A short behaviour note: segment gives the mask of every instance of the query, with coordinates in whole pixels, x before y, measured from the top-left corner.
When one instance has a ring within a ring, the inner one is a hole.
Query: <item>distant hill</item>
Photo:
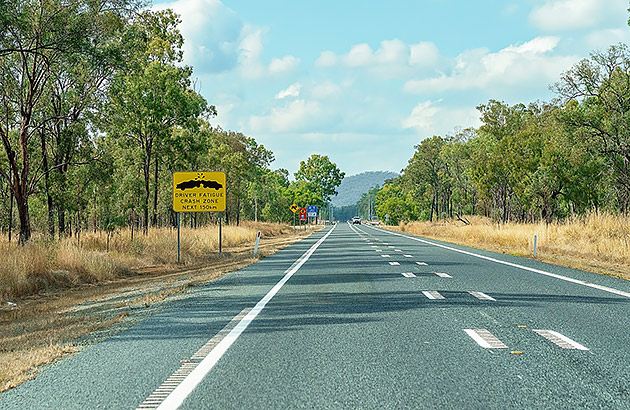
[[[337,189],[338,195],[332,198],[332,203],[335,207],[339,207],[353,205],[357,203],[363,193],[367,192],[371,188],[377,185],[382,186],[385,180],[397,177],[397,173],[392,172],[374,171],[360,173],[362,174],[345,177]]]

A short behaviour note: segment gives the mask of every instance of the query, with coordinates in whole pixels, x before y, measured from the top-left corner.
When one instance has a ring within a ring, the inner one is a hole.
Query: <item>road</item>
[[[0,396],[1,409],[92,409],[179,408],[183,409],[394,408],[567,408],[630,409],[630,282],[550,265],[533,260],[472,249],[366,226],[342,224],[326,229],[251,266],[192,291],[185,299],[169,302],[168,308],[141,323],[49,368],[36,378]]]

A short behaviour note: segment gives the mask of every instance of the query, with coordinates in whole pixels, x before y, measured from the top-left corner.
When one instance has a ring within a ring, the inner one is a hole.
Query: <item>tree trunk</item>
[[[151,164],[150,153],[146,152],[147,157],[143,165],[144,181],[144,195],[142,207],[143,207],[143,214],[144,218],[143,225],[143,229],[144,235],[148,235],[149,217],[149,209],[150,187],[150,168]]]
[[[153,207],[152,226],[157,226],[157,214],[158,192],[158,161],[157,156],[155,160],[154,177],[154,190]]]
[[[44,132],[40,131],[40,135],[42,150],[42,159],[44,172],[46,197],[47,197],[48,230],[49,235],[51,239],[55,239],[55,230],[54,221],[53,202],[52,197],[50,193],[50,185],[48,169],[49,169],[48,162],[48,158],[46,145],[45,136]]]
[[[66,231],[65,212],[61,203],[57,204],[58,227],[58,231],[59,239],[60,239],[64,236]]]
[[[9,219],[8,224],[8,239],[9,243],[10,243],[12,239],[12,235],[13,215],[13,206],[14,198],[13,191],[11,187],[9,187],[10,197]]]

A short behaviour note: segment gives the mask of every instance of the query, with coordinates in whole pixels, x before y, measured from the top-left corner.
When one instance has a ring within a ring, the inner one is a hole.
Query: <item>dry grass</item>
[[[497,224],[486,218],[469,216],[470,226],[456,221],[446,221],[438,223],[422,222],[414,222],[400,225],[397,229],[411,234],[435,238],[480,248],[523,256],[533,257],[534,234],[538,237],[537,259],[571,267],[624,278],[630,280],[630,218],[610,214],[592,213],[582,217],[576,217],[563,223],[544,224],[525,224],[517,223]]]
[[[182,238],[186,237],[188,251],[184,254],[186,263],[178,265],[159,253],[169,251],[174,258],[176,251],[168,249],[173,242],[168,229],[153,232],[147,237],[140,236],[130,242],[130,232],[122,232],[114,237],[117,248],[106,253],[105,234],[83,235],[82,247],[77,247],[74,239],[59,243],[37,242],[21,248],[0,242],[0,254],[4,258],[0,269],[0,285],[3,290],[2,297],[15,292],[10,300],[16,302],[18,306],[9,306],[5,298],[0,305],[0,393],[36,376],[41,366],[78,351],[86,341],[86,335],[104,337],[110,334],[112,326],[120,323],[123,329],[145,315],[151,314],[164,300],[184,294],[193,286],[212,280],[228,272],[240,269],[295,242],[306,235],[302,231],[294,235],[291,228],[283,225],[246,223],[241,227],[224,227],[223,253],[219,255],[212,237],[217,232],[212,229],[182,230]],[[251,255],[257,230],[263,232],[258,256]],[[125,242],[134,245],[125,252]]]
[[[169,228],[150,229],[148,236],[135,234],[133,241],[129,230],[117,231],[111,238],[108,252],[106,235],[102,232],[83,234],[80,245],[72,237],[59,242],[45,241],[36,241],[24,247],[0,241],[0,254],[4,260],[0,270],[0,302],[30,295],[51,289],[72,287],[80,284],[104,282],[133,274],[133,271],[149,266],[174,265],[177,259],[177,231]],[[210,262],[216,259],[219,247],[218,227],[213,226],[196,229],[182,228],[181,233],[181,265],[192,266]],[[264,239],[292,233],[290,226],[276,224],[247,222],[239,226],[225,226],[222,231],[222,248],[226,250],[249,246],[253,249],[257,231],[260,230]]]

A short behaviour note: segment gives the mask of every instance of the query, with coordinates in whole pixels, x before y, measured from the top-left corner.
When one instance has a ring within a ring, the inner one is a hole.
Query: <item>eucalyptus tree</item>
[[[91,55],[94,49],[103,45],[99,31],[104,27],[97,22],[124,19],[135,4],[127,0],[98,0],[94,1],[72,0],[61,2],[53,0],[41,0],[9,1],[1,3],[3,24],[0,24],[0,116],[0,136],[9,167],[0,169],[0,174],[9,184],[16,201],[20,224],[20,242],[25,243],[30,238],[31,230],[28,201],[37,188],[43,176],[50,172],[45,166],[41,141],[37,141],[46,126],[55,116],[46,110],[51,99],[51,84],[63,69],[65,63],[75,57]]]
[[[303,181],[310,184],[311,189],[315,190],[315,195],[321,199],[321,203],[312,203],[312,205],[319,205],[321,206],[330,201],[331,197],[337,194],[336,189],[340,184],[346,174],[340,170],[335,163],[331,162],[327,155],[312,154],[306,161],[301,161],[299,170],[295,174],[296,181]]]
[[[563,98],[565,105],[561,118],[574,132],[579,133],[588,141],[594,151],[605,157],[614,174],[617,191],[618,209],[623,212],[630,212],[630,50],[626,44],[617,44],[602,52],[594,52],[589,59],[584,59],[562,74],[560,81],[552,87]]]
[[[189,128],[197,126],[199,117],[205,114],[208,108],[205,99],[193,89],[191,79],[192,67],[181,66],[183,38],[177,27],[181,20],[171,9],[159,11],[145,11],[137,15],[130,27],[126,37],[131,45],[128,67],[115,76],[110,88],[107,116],[107,126],[108,134],[115,138],[126,149],[134,150],[137,154],[136,163],[142,170],[144,182],[144,194],[141,202],[144,232],[148,233],[149,221],[149,209],[151,176],[153,176],[154,190],[159,186],[159,160],[166,148],[171,134],[175,127]],[[153,198],[157,198],[156,191]]]

